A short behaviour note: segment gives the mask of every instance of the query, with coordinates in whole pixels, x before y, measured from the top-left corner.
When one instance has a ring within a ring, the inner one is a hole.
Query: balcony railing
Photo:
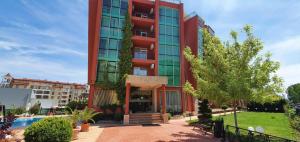
[[[152,19],[154,19],[154,15],[152,14],[145,13],[141,12],[133,12],[133,16],[141,18]]]
[[[154,33],[148,32],[149,31],[138,30],[134,30],[133,32],[135,36],[139,36],[148,37],[154,38],[155,37]]]
[[[181,2],[181,0],[161,0],[159,1],[163,1],[171,3],[180,4]]]

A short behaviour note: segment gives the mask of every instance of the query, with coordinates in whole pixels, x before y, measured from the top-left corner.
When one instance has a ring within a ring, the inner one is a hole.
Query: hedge
[[[72,127],[70,121],[67,120],[67,119],[59,117],[52,117],[50,118],[46,118],[39,121],[26,128],[24,133],[25,139],[26,142],[69,142],[71,141],[72,133]]]

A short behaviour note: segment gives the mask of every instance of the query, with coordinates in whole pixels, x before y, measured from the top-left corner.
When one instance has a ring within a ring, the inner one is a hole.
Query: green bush
[[[78,110],[83,110],[87,105],[87,101],[72,101],[70,102],[65,106],[72,109],[73,110],[77,109]]]
[[[172,116],[171,113],[168,113],[168,120],[171,120]]]
[[[123,120],[123,117],[124,115],[120,113],[115,113],[114,115],[114,119],[115,121],[119,121]]]
[[[50,118],[46,118],[39,121],[26,128],[24,133],[25,139],[26,142],[69,142],[71,141],[72,133],[72,129],[71,122],[64,118],[52,117]]]
[[[19,107],[15,109],[15,114],[19,115],[25,113],[26,111],[27,110],[23,107]]]
[[[292,119],[290,121],[292,127],[297,130],[300,131],[300,117],[297,116]]]

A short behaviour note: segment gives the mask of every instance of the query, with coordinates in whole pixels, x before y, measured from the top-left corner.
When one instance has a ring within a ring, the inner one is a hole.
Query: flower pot
[[[82,123],[81,126],[81,132],[88,132],[89,130],[89,128],[90,124],[88,123]]]
[[[78,139],[78,135],[80,131],[80,129],[73,129],[72,138],[72,140],[77,140]]]

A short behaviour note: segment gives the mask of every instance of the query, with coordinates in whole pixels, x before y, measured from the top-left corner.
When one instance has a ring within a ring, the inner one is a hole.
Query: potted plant
[[[89,131],[89,127],[90,125],[88,121],[92,121],[94,124],[95,122],[92,118],[96,115],[100,113],[96,112],[92,109],[86,107],[80,114],[80,118],[82,122],[81,127],[81,131],[83,132],[87,132]]]
[[[73,130],[72,136],[72,140],[74,140],[78,139],[78,135],[80,131],[81,130],[77,128],[77,123],[80,119],[80,111],[79,111],[75,109],[74,111],[70,108],[69,107],[69,111],[71,114],[69,118],[71,122]]]

